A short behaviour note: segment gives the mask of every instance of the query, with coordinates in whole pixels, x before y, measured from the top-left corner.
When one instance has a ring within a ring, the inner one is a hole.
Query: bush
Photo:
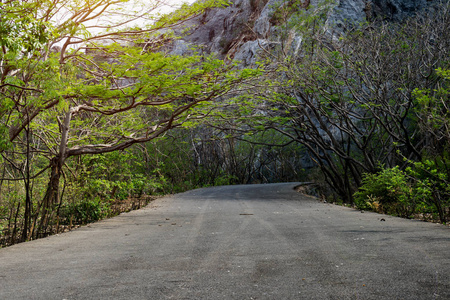
[[[415,195],[420,201],[420,208],[419,212],[424,215],[429,214],[437,215],[442,224],[446,222],[450,214],[450,172],[450,161],[447,154],[442,157],[435,157],[432,159],[423,159],[422,162],[412,162],[412,166],[406,169],[409,176],[414,179],[415,187]]]
[[[80,202],[71,204],[62,209],[62,215],[63,223],[69,224],[69,223],[72,218],[72,222],[79,224],[85,224],[94,222],[100,220],[108,215],[109,209],[109,204],[102,202],[100,198],[96,197],[95,199],[91,200],[84,200]]]
[[[450,215],[450,192],[449,175],[450,165],[449,160],[442,158],[433,158],[435,160],[425,159],[421,162],[410,162],[411,166],[407,168],[405,172],[401,171],[398,166],[389,169],[385,169],[375,174],[365,174],[362,185],[354,195],[356,206],[360,209],[372,210],[383,213],[387,213],[409,218],[413,214],[418,214],[425,219],[433,218],[438,219],[441,223],[445,223]]]
[[[361,209],[369,209],[379,212],[393,214],[405,217],[409,217],[415,212],[416,206],[415,199],[412,186],[408,179],[407,175],[396,166],[395,168],[385,169],[375,174],[365,174],[362,182],[363,184],[354,195],[356,206]]]

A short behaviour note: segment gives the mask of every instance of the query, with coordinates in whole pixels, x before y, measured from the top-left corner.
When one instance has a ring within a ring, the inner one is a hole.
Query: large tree
[[[172,37],[170,29],[203,12],[206,8],[225,5],[227,1],[219,0],[202,1],[190,6],[184,5],[168,15],[160,15],[163,1],[140,2],[107,0],[80,1],[74,0],[50,1],[7,1],[2,3],[0,40],[1,46],[0,94],[1,99],[0,118],[0,145],[3,159],[20,171],[19,179],[23,180],[27,189],[22,239],[30,238],[34,233],[45,232],[50,220],[52,207],[60,201],[59,189],[62,170],[68,158],[75,156],[124,150],[132,145],[149,141],[172,129],[207,115],[209,103],[229,92],[235,85],[250,75],[249,71],[233,71],[231,67],[212,57],[196,55],[177,56],[166,53]],[[32,202],[28,189],[30,179],[46,170],[50,170],[50,179],[44,196],[35,206],[33,223],[31,219]],[[40,155],[41,167],[32,174],[30,163],[31,155]],[[22,159],[22,167],[16,161]]]
[[[259,90],[253,91],[247,99],[240,98],[237,107],[244,116],[232,122],[229,127],[260,131],[275,130],[307,149],[311,161],[319,168],[324,179],[341,200],[352,203],[354,193],[361,186],[365,173],[376,173],[382,169],[398,166],[403,170],[414,162],[431,160],[435,169],[442,169],[442,178],[427,178],[428,182],[437,182],[431,190],[436,203],[444,202],[444,198],[448,197],[448,190],[436,186],[448,184],[448,148],[450,144],[448,137],[448,100],[446,71],[449,67],[449,4],[438,5],[435,11],[431,10],[396,23],[379,20],[345,29],[345,35],[334,36],[326,26],[323,11],[320,6],[290,16],[291,23],[286,20],[284,32],[291,32],[285,43],[273,52],[268,49],[263,52],[271,57],[269,61],[275,70]],[[293,31],[302,37],[300,47],[295,51],[290,48]],[[431,177],[440,177],[427,170],[421,170]],[[245,125],[237,126],[241,120]],[[245,100],[248,105],[242,105]]]

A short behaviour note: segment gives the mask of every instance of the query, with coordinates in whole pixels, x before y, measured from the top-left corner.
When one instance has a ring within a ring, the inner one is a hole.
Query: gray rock
[[[427,6],[427,0],[338,0],[335,7],[330,14],[327,21],[327,26],[330,28],[338,31],[348,29],[361,23],[367,21],[371,21],[377,19],[381,19],[395,21],[400,21],[404,18],[411,15]]]
[[[281,29],[274,25],[271,21],[275,8],[280,5],[286,5],[291,2],[287,0],[234,0],[231,5],[225,8],[207,10],[204,14],[186,23],[182,29],[190,27],[189,33],[180,40],[174,42],[173,53],[180,54],[189,53],[190,45],[200,46],[207,52],[215,52],[222,58],[226,56],[239,60],[246,65],[254,63],[259,52],[261,44],[272,45],[280,40]],[[337,0],[329,11],[326,22],[326,30],[338,36],[347,30],[369,20],[380,19],[398,21],[410,15],[427,6],[432,2],[425,0]],[[289,54],[297,54],[302,37],[296,33],[290,33],[289,44],[286,48]],[[323,0],[310,0],[310,5],[317,8]],[[304,13],[308,14],[314,10],[312,8]]]
[[[170,53],[174,55],[183,55],[190,54],[191,52],[192,46],[189,42],[182,40],[175,40],[173,43]]]
[[[254,41],[249,41],[243,44],[236,53],[234,57],[234,59],[240,62],[245,66],[249,66],[255,64],[258,57],[258,53],[269,46],[269,41],[263,39],[259,39]]]
[[[268,38],[269,36],[271,27],[270,20],[274,12],[277,5],[282,5],[280,4],[287,1],[283,0],[269,0],[262,11],[261,11],[260,15],[255,22],[253,29],[258,36],[264,38]]]
[[[372,7],[370,8],[368,7],[366,11],[368,18],[380,18],[398,21],[406,17],[427,6],[427,0],[372,0]]]
[[[332,30],[341,31],[350,26],[364,22],[366,19],[364,10],[366,5],[363,0],[338,0],[336,6],[332,10],[326,22],[327,27]]]

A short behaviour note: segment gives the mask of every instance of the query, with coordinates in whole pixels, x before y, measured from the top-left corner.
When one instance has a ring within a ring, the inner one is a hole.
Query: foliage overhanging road
[[[293,191],[294,184],[235,186],[201,189],[157,200],[144,209],[125,214],[61,235],[0,249],[0,299],[450,299],[450,227],[397,218],[320,203]]]

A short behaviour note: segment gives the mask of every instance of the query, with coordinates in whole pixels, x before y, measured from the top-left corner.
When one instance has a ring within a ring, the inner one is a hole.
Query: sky
[[[124,19],[127,12],[141,13],[145,10],[138,5],[144,3],[148,8],[148,5],[155,2],[160,3],[167,3],[167,5],[161,6],[157,11],[152,11],[151,16],[158,12],[161,13],[169,13],[179,7],[184,3],[190,4],[197,0],[188,0],[184,1],[174,0],[128,0],[130,1],[119,7],[124,10],[109,16],[104,14],[102,18],[97,18],[89,22],[83,23],[90,36],[100,34],[106,30],[105,24],[117,23],[120,19]],[[68,9],[61,9],[53,20],[57,24],[61,24],[74,14],[72,12]],[[138,20],[127,24],[126,27],[133,26],[137,26],[144,29],[144,23],[151,24],[150,20],[140,19]],[[65,43],[66,39],[64,39],[53,45],[61,46]],[[73,48],[77,48],[81,46],[80,44],[75,44],[70,47]],[[90,0],[84,0],[83,2],[85,3]],[[98,25],[103,25],[101,29]]]
[[[102,17],[96,19],[83,24],[88,27],[98,25],[102,25],[110,23],[116,23],[121,19],[125,19],[125,15],[127,12],[132,14],[133,12],[138,14],[143,12],[145,8],[141,8],[144,4],[147,8],[153,3],[163,3],[163,5],[159,5],[158,9],[152,11],[151,15],[158,13],[169,13],[174,10],[181,6],[181,4],[186,3],[191,4],[197,0],[186,0],[182,1],[178,0],[129,0],[129,2],[118,5],[114,7],[123,10],[113,15],[102,14]],[[56,16],[54,20],[57,23],[63,23],[69,17],[74,14],[68,9],[63,8]],[[132,23],[134,25],[142,26],[146,20],[142,19]],[[98,28],[93,27],[87,29],[92,33],[97,33],[102,30]]]

